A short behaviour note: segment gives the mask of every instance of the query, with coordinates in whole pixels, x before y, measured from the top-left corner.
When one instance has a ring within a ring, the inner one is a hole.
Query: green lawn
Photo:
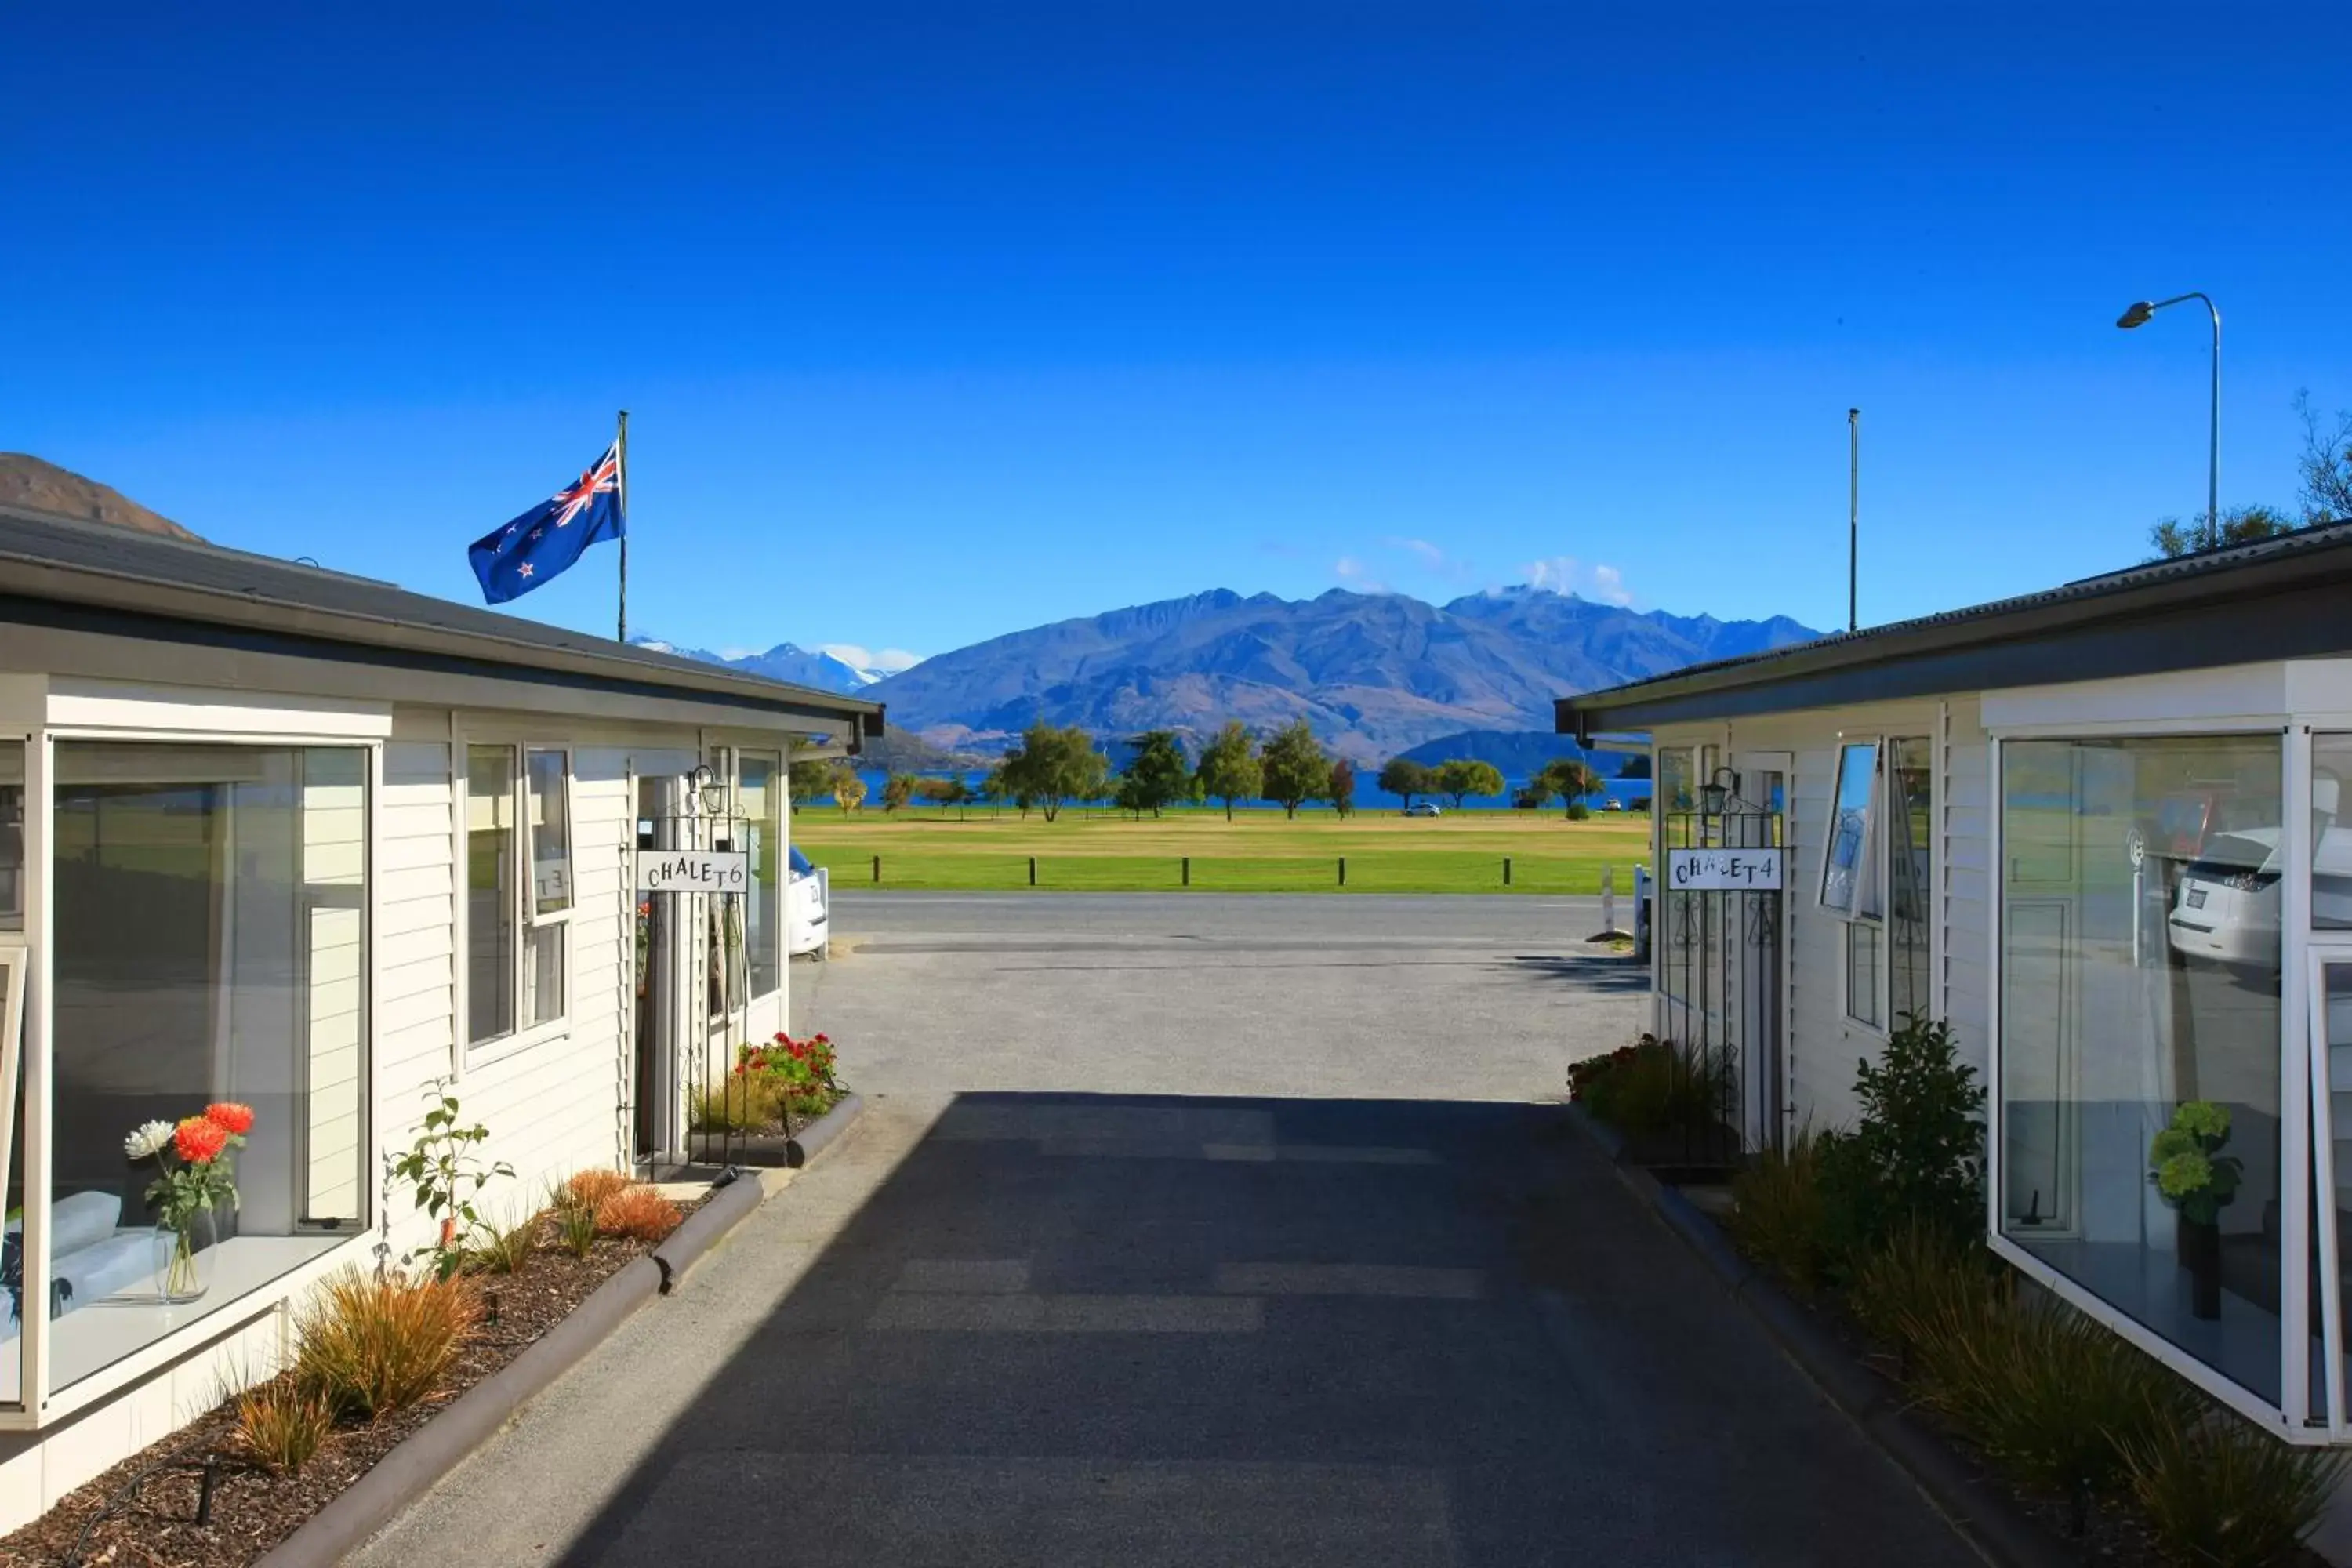
[[[1615,868],[1618,890],[1631,893],[1633,866],[1649,861],[1647,816],[1608,814],[1577,824],[1559,813],[1465,812],[1431,820],[1363,811],[1342,822],[1327,810],[1307,812],[1293,822],[1272,811],[1242,812],[1230,823],[1215,809],[1184,809],[1139,822],[1112,813],[1066,813],[1050,825],[1038,815],[909,808],[887,815],[874,807],[846,816],[830,805],[803,807],[794,814],[794,841],[843,886],[937,889],[1027,888],[1032,856],[1041,890],[1180,890],[1188,857],[1192,889],[1202,891],[1272,891],[1594,893],[1606,866]],[[1346,888],[1339,884],[1339,860],[1346,860]]]

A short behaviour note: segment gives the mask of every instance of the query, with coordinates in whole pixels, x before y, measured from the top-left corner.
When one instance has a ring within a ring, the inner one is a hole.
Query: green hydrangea
[[[2158,1188],[2166,1197],[2178,1201],[2185,1199],[2205,1191],[2211,1183],[2213,1173],[2211,1163],[2202,1152],[2192,1150],[2177,1153],[2162,1161],[2157,1170]]]
[[[2196,1139],[2189,1133],[2176,1127],[2168,1127],[2158,1133],[2151,1145],[2149,1157],[2151,1167],[2160,1167],[2168,1161],[2182,1153],[2201,1152]]]
[[[2210,1100],[2195,1100],[2183,1103],[2176,1110],[2172,1126],[2211,1145],[2216,1145],[2227,1139],[2231,1130],[2231,1119],[2226,1107]]]

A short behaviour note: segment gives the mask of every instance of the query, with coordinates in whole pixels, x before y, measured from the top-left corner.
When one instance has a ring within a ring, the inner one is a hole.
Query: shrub
[[[1568,821],[1584,821],[1589,819],[1591,814],[1589,806],[1581,801],[1570,802],[1566,807],[1564,815]]]
[[[1995,1274],[1992,1259],[1979,1243],[1955,1237],[1938,1227],[1910,1224],[1899,1226],[1882,1246],[1850,1260],[1845,1302],[1857,1321],[1874,1339],[1898,1352],[1907,1371],[1921,1342],[1932,1337],[1961,1337],[1990,1332],[1989,1320],[2006,1308],[2012,1289],[2008,1277]]]
[[[562,1203],[593,1210],[632,1184],[630,1177],[614,1170],[584,1170],[572,1175],[563,1185]]]
[[[557,1243],[567,1253],[575,1258],[585,1258],[593,1248],[598,1234],[596,1211],[581,1205],[558,1205],[553,1211]]]
[[[2254,1429],[2227,1412],[2215,1409],[2202,1420],[2157,1425],[2126,1445],[2125,1455],[2130,1489],[2148,1518],[2158,1542],[2175,1561],[2226,1568],[2262,1568],[2285,1562],[2318,1521],[2345,1471],[2348,1457],[2341,1452],[2293,1447]]]
[[[1726,1222],[1730,1237],[1745,1255],[1771,1269],[1801,1295],[1810,1296],[1824,1282],[1829,1261],[1819,1175],[1819,1150],[1836,1135],[1816,1136],[1808,1130],[1800,1131],[1784,1150],[1768,1150],[1730,1180],[1734,1206]]]
[[[2083,1531],[2090,1498],[2124,1489],[2128,1450],[2195,1422],[2201,1404],[2189,1385],[2103,1327],[2061,1303],[2046,1299],[1999,1301],[1990,1312],[1943,1319],[1944,1331],[1921,1334],[1913,1344],[1926,1401],[1956,1420],[1996,1467],[2023,1484],[2068,1500],[2076,1533]]]
[[[323,1390],[305,1385],[298,1377],[278,1377],[239,1394],[236,1400],[236,1435],[239,1445],[259,1464],[278,1474],[294,1474],[315,1454],[335,1422],[336,1404]]]
[[[480,1237],[468,1250],[467,1264],[477,1271],[510,1275],[521,1267],[534,1248],[540,1226],[537,1215],[531,1215],[507,1226],[485,1226]]]
[[[1634,1044],[1603,1057],[1571,1065],[1569,1079],[1572,1099],[1584,1103],[1592,1113],[1629,1134],[1711,1129],[1722,1120],[1728,1084],[1727,1053],[1717,1048],[1684,1047],[1645,1034]]]
[[[775,1110],[773,1121],[789,1131],[791,1118],[814,1118],[830,1110],[842,1094],[835,1074],[836,1054],[828,1036],[822,1033],[802,1039],[780,1031],[768,1044],[740,1047],[732,1076],[739,1080],[766,1088]]]
[[[1854,1088],[1864,1112],[1855,1128],[1824,1161],[1822,1174],[1832,1247],[1855,1255],[1874,1247],[1907,1223],[1940,1227],[1955,1237],[1973,1237],[1983,1231],[1984,1089],[1975,1081],[1974,1069],[1958,1061],[1948,1024],[1909,1016],[1890,1038],[1879,1065],[1860,1061]]]
[[[775,1086],[764,1079],[739,1075],[698,1094],[689,1104],[689,1120],[691,1131],[758,1132],[778,1126],[782,1120],[782,1109]]]
[[[599,1234],[656,1243],[668,1236],[680,1222],[682,1215],[677,1205],[647,1186],[632,1186],[609,1195],[594,1211],[594,1227]]]
[[[300,1320],[295,1372],[302,1386],[324,1396],[335,1410],[371,1420],[412,1405],[431,1393],[477,1318],[477,1302],[463,1279],[410,1279],[397,1273],[377,1278],[348,1267],[327,1279]]]

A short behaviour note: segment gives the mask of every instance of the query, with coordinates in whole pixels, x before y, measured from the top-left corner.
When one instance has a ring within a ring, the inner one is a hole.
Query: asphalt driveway
[[[1284,898],[1201,932],[1200,910],[1066,897],[1003,910],[969,900],[840,909],[869,939],[798,994],[837,1040],[875,1108],[836,1151],[747,1222],[677,1294],[649,1308],[362,1556],[368,1564],[1959,1564],[1975,1560],[1906,1480],[1808,1387],[1545,1103],[1570,1051],[1613,1044],[1633,1019],[1622,969],[1525,900],[1423,911]]]

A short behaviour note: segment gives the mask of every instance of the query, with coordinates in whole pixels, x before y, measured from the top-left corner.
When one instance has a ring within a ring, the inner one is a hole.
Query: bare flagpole
[[[1849,633],[1858,630],[1858,501],[1859,408],[1849,408],[1850,450],[1849,544]]]
[[[616,441],[616,479],[617,495],[623,523],[620,543],[618,620],[617,640],[625,644],[627,639],[626,602],[628,551],[626,455],[628,412],[625,409],[618,412],[618,432]]]

